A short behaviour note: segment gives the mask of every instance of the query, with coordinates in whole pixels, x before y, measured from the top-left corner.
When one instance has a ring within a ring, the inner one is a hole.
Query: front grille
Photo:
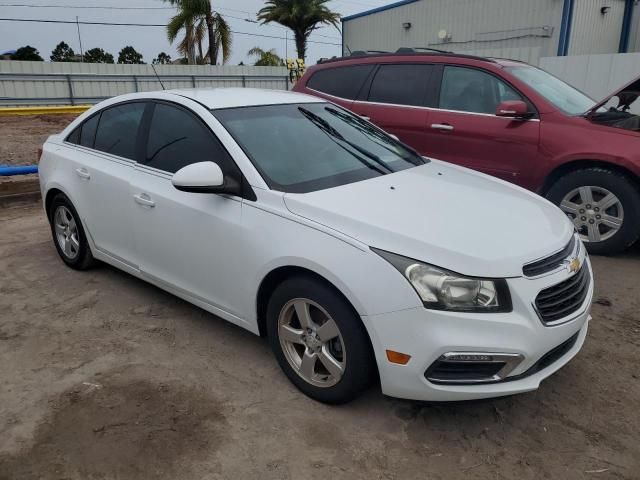
[[[548,324],[554,323],[570,315],[578,310],[582,305],[588,293],[590,280],[588,264],[585,262],[582,267],[575,275],[564,281],[541,291],[535,299],[535,305],[539,316],[543,323]]]
[[[569,243],[560,251],[540,260],[527,264],[523,266],[523,274],[528,277],[535,277],[552,271],[561,266],[567,257],[574,252],[576,244],[576,236],[574,234]]]

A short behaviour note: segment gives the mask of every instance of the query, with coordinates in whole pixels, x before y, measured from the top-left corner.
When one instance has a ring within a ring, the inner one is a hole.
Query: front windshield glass
[[[570,115],[580,115],[591,109],[596,103],[594,100],[575,88],[554,76],[540,69],[529,66],[518,66],[514,67],[506,67],[506,70],[525,83],[562,111]]]
[[[326,103],[308,103],[304,104],[270,105],[214,110],[212,112],[240,145],[262,175],[270,188],[286,192],[304,193],[342,185],[396,172],[422,164],[426,162],[419,154],[357,116],[337,106]]]

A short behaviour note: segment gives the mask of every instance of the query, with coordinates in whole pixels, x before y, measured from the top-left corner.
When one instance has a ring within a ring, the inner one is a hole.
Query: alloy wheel
[[[278,323],[278,336],[281,347],[289,364],[297,374],[307,382],[317,387],[330,387],[338,383],[344,374],[346,363],[346,351],[344,341],[338,326],[325,309],[311,300],[304,298],[296,298],[286,303],[279,314]]]
[[[56,208],[54,215],[54,228],[56,236],[56,239],[61,250],[68,259],[72,260],[76,258],[79,252],[80,246],[77,224],[72,214],[68,208],[61,205]]]
[[[609,239],[619,231],[624,221],[624,210],[621,202],[618,197],[607,189],[597,186],[582,186],[571,191],[561,200],[560,207],[573,222],[582,240],[586,242],[600,242]]]

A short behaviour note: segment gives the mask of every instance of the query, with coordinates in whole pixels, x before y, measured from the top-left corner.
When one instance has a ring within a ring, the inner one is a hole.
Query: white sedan
[[[57,251],[67,266],[83,270],[99,260],[137,276],[254,333],[267,336],[283,372],[305,394],[324,403],[349,402],[378,377],[384,394],[403,398],[439,401],[481,398],[529,391],[575,356],[585,341],[594,286],[589,259],[568,218],[551,203],[516,186],[460,167],[425,158],[365,120],[325,100],[296,93],[247,89],[192,89],[122,95],[97,104],[44,144],[40,164],[41,191]]]

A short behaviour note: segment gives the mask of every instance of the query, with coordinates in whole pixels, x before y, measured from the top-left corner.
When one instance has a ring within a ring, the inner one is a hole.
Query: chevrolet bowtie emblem
[[[567,269],[569,273],[573,273],[577,272],[580,268],[581,267],[580,260],[577,258],[573,258],[569,260],[568,260],[566,264]]]

